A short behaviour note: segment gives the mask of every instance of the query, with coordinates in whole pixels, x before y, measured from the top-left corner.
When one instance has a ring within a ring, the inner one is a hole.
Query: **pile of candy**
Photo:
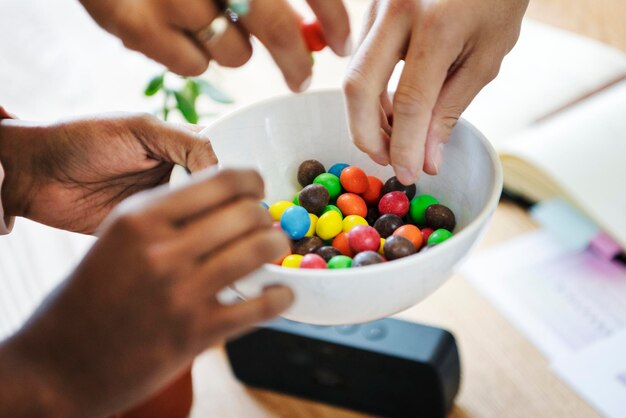
[[[282,229],[292,240],[291,253],[275,263],[284,267],[294,268],[333,269],[364,266],[393,260],[415,254],[424,247],[436,245],[451,237],[456,224],[454,213],[431,195],[424,194],[416,196],[416,185],[404,186],[393,176],[384,183],[376,177],[368,175],[358,167],[342,163],[335,164],[327,171],[319,161],[307,160],[300,164],[297,175],[298,182],[304,187],[291,201],[278,201],[267,207],[276,227]]]

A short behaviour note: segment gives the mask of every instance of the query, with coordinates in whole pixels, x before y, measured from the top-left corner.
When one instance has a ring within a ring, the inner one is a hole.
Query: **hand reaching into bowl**
[[[182,75],[195,76],[205,71],[211,58],[222,65],[236,67],[244,64],[250,58],[252,49],[249,37],[253,34],[266,46],[283,74],[289,87],[294,91],[304,91],[308,86],[312,69],[310,54],[300,33],[301,18],[286,0],[266,0],[238,1],[239,8],[231,7],[240,14],[236,22],[224,18],[224,6],[231,5],[230,1],[190,0],[80,0],[84,7],[102,27],[120,38],[127,47],[141,52]],[[339,55],[345,56],[351,53],[350,34],[348,16],[341,0],[306,0],[320,22],[327,44]]]
[[[239,278],[284,254],[289,248],[287,237],[272,226],[271,218],[258,202],[262,197],[263,183],[258,173],[246,170],[225,170],[212,175],[206,172],[199,173],[190,183],[170,191],[167,186],[134,195],[118,206],[104,222],[100,238],[72,274],[42,304],[21,330],[0,344],[0,416],[101,417],[130,406],[160,388],[187,367],[195,356],[220,340],[241,332],[258,322],[270,319],[288,307],[293,299],[290,290],[282,286],[266,287],[259,296],[234,305],[221,305],[216,296],[219,291]]]
[[[517,41],[521,21],[529,0],[448,0],[442,1],[420,0],[374,0],[371,4],[360,46],[354,57],[344,83],[351,131],[355,144],[375,161],[383,165],[391,164],[399,180],[407,185],[415,182],[422,170],[429,174],[436,174],[442,161],[442,146],[447,140],[461,114],[481,89],[497,75],[502,60]],[[395,66],[403,58],[405,65],[392,102],[387,93],[387,84]]]
[[[191,171],[198,171],[217,162],[209,142],[203,140],[194,132],[198,127],[179,127],[161,122],[152,116],[120,113],[48,124],[38,124],[17,120],[3,120],[0,126],[0,159],[5,171],[2,200],[6,216],[23,216],[50,226],[83,233],[92,233],[114,206],[130,195],[167,182],[174,163],[184,166]]]

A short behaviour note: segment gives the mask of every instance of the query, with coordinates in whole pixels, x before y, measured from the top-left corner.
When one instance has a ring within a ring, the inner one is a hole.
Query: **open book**
[[[504,62],[500,77],[484,89],[467,111],[464,116],[478,127],[493,142],[500,154],[505,174],[505,189],[533,201],[539,201],[554,197],[562,197],[580,210],[624,248],[626,248],[626,126],[626,55],[614,49],[582,37],[532,22],[526,22],[518,46]]]

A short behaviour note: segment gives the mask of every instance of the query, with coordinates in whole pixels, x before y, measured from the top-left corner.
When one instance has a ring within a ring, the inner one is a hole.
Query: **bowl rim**
[[[318,277],[322,271],[325,276],[350,276],[364,272],[373,274],[387,271],[391,268],[401,268],[404,264],[408,265],[416,261],[418,256],[425,261],[429,258],[435,257],[438,253],[444,251],[455,242],[459,242],[464,237],[477,231],[487,219],[495,211],[502,192],[503,184],[503,172],[499,157],[494,147],[481,131],[465,119],[460,117],[457,124],[469,129],[480,142],[487,153],[492,163],[491,168],[494,179],[490,197],[479,213],[467,226],[447,240],[442,243],[432,247],[424,253],[417,253],[404,258],[393,260],[393,264],[383,263],[354,268],[340,269],[310,269],[288,268],[268,263],[261,266],[258,270],[268,270],[271,274],[307,277]],[[197,134],[210,140],[208,136],[210,131],[231,119],[239,117],[243,113],[267,106],[276,103],[294,100],[299,100],[303,97],[308,97],[339,94],[343,100],[343,93],[341,89],[335,88],[327,88],[323,89],[314,89],[300,94],[282,94],[274,97],[268,98],[243,106],[217,118]]]

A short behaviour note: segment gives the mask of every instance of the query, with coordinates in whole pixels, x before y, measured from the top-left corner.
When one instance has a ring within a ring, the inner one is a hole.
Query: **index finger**
[[[334,52],[341,56],[349,56],[352,51],[352,43],[350,35],[350,25],[347,11],[344,6],[342,0],[307,0],[310,7],[317,17],[321,25],[324,36],[327,43]]]
[[[253,170],[240,170],[228,169],[217,171],[209,169],[198,173],[192,177],[190,182],[179,188],[172,190],[167,188],[159,189],[158,193],[153,194],[153,200],[146,212],[155,218],[164,219],[175,225],[183,223],[237,199],[245,197],[259,200],[263,198],[263,192],[264,188],[263,181],[259,173]]]
[[[424,163],[425,142],[432,115],[433,109],[440,91],[447,76],[449,68],[461,51],[448,42],[442,42],[434,37],[420,33],[414,32],[411,39],[405,60],[405,65],[393,101],[394,122],[390,145],[390,159],[396,175],[400,182],[406,185],[414,183],[418,178]]]

